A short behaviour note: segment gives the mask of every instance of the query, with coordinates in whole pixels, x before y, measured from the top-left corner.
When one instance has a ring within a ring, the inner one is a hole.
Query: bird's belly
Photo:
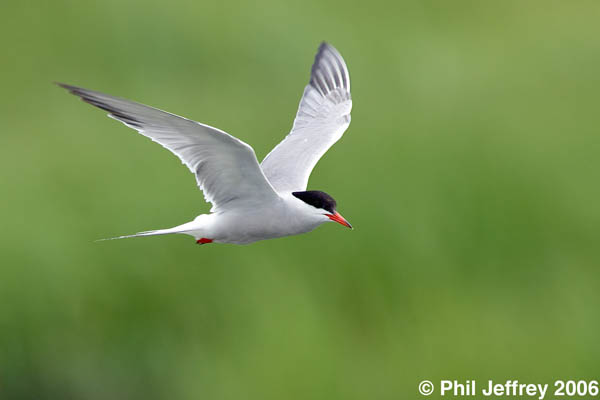
[[[223,243],[247,244],[266,239],[271,239],[305,233],[309,232],[315,229],[321,223],[314,223],[306,221],[299,221],[284,213],[272,212],[268,214],[257,213],[253,214],[237,215],[233,214],[229,215],[222,215],[223,219],[215,231],[215,237],[213,241]]]

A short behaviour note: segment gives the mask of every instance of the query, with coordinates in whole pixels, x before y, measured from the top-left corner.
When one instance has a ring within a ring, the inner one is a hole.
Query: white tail
[[[100,239],[96,240],[96,242],[103,241],[138,237],[160,235],[172,234],[181,233],[190,235],[196,237],[203,224],[202,222],[210,215],[199,215],[195,220],[172,228],[155,230],[145,231],[129,235],[125,235],[116,237]]]
[[[119,236],[118,237],[104,238],[95,240],[95,242],[111,240],[121,239],[146,236],[161,235],[179,233],[183,233],[175,228],[169,228],[171,229],[166,229],[154,230],[139,232],[135,234]]]

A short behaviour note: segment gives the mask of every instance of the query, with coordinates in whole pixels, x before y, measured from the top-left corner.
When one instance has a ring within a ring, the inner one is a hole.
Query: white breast
[[[246,244],[261,240],[293,235],[304,233],[311,231],[327,220],[322,218],[315,212],[314,208],[297,199],[290,194],[282,196],[278,201],[270,203],[241,208],[220,213],[199,216],[194,222],[198,221],[198,226],[186,233],[192,235],[198,239],[202,237],[213,239],[214,242],[223,243]]]

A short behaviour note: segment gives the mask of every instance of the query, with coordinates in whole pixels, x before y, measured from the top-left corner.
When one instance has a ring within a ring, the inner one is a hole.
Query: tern
[[[340,53],[330,44],[323,42],[318,49],[311,71],[310,80],[303,93],[291,131],[259,164],[252,146],[219,129],[129,100],[62,83],[56,83],[87,103],[109,112],[108,116],[119,121],[174,153],[195,175],[198,187],[203,191],[206,201],[212,204],[211,213],[200,215],[190,222],[171,228],[146,231],[110,239],[171,234],[186,234],[194,237],[198,244],[217,243],[247,244],[262,240],[306,233],[326,222],[333,221],[352,229],[351,225],[336,209],[336,201],[324,191],[306,190],[310,174],[317,162],[332,145],[340,139],[350,124],[351,101],[349,73],[345,62]]]

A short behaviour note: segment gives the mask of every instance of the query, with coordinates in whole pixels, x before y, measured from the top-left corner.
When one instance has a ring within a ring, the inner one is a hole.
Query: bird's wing
[[[350,123],[350,113],[352,105],[350,90],[350,81],[347,67],[340,53],[332,46],[326,43],[321,43],[312,68],[310,82],[305,88],[291,132],[264,159],[261,164],[262,169],[267,178],[278,192],[305,191],[311,171],[322,156],[336,141],[340,139]]]
[[[109,116],[136,130],[174,153],[195,175],[199,187],[204,193],[205,199],[213,204],[212,211],[221,211],[235,207],[239,200],[246,205],[255,201],[262,202],[275,199],[278,195],[263,174],[252,147],[240,140],[218,129],[160,110],[128,100],[73,86],[59,83],[58,85],[66,89],[86,102],[109,112]]]

